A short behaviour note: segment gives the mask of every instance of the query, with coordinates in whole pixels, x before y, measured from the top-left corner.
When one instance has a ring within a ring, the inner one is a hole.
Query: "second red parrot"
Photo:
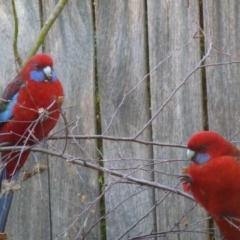
[[[215,132],[209,131],[203,131],[195,134],[189,139],[187,155],[192,162],[188,168],[185,176],[184,189],[190,192],[198,203],[211,215],[226,239],[231,240],[240,240],[240,157],[240,151],[232,144],[223,138],[222,136]]]

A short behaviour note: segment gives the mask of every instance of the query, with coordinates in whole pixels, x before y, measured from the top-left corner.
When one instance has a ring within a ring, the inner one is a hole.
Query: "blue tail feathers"
[[[10,208],[13,196],[13,192],[8,192],[10,193],[5,193],[1,196],[0,201],[0,232],[4,232],[8,216],[8,215]],[[2,171],[0,178],[0,185],[2,188],[2,181],[7,179],[6,176],[6,170],[5,167]],[[17,172],[12,179],[13,180],[17,178],[19,174]]]

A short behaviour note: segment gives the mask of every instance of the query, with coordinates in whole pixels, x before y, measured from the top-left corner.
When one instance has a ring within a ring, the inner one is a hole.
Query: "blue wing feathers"
[[[17,101],[18,93],[14,95],[12,99],[5,103],[6,107],[5,105],[5,110],[1,112],[0,113],[0,120],[1,122],[5,122],[12,118],[13,114],[13,110],[14,106],[15,105]]]
[[[26,84],[25,81],[22,80],[21,75],[18,75],[12,82],[8,84],[1,97],[2,100],[0,100],[0,130],[4,123],[5,122],[12,118],[13,114],[12,112],[13,110],[14,104],[16,104],[17,100],[18,93],[20,88],[27,85]]]

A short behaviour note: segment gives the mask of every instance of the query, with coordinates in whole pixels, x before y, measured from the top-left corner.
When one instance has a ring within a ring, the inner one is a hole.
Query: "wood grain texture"
[[[94,93],[95,89],[94,54],[94,39],[91,1],[79,1],[75,0],[69,2],[63,11],[61,15],[50,31],[46,41],[46,51],[50,53],[55,59],[56,70],[63,83],[65,92],[65,99],[64,106],[68,107],[73,105],[74,107],[65,110],[68,121],[71,122],[78,119],[77,123],[70,127],[69,131],[73,134],[79,134],[92,135],[96,134],[95,105]],[[57,239],[82,239],[87,231],[99,220],[99,204],[94,202],[99,195],[98,172],[64,162],[50,156],[49,168],[50,172],[50,193],[52,238]],[[96,142],[87,140],[78,141],[70,140],[67,148],[67,152],[77,157],[93,163],[96,158]],[[100,228],[99,224],[83,239],[101,239]],[[46,15],[45,19],[51,12],[57,2],[53,0],[44,3],[44,12]],[[55,145],[58,149],[62,149],[64,145],[64,141]],[[64,127],[60,123],[59,128]]]
[[[238,62],[237,64],[225,65],[206,68],[207,82],[208,106],[209,124],[211,129],[219,132],[228,139],[232,139],[232,137],[239,132],[240,120],[240,113],[238,105],[238,101],[240,88],[240,82],[239,80],[240,70]],[[238,4],[234,4],[235,1],[228,3],[229,2],[220,3],[213,1],[204,1],[204,9],[205,17],[204,26],[206,35],[205,39],[206,51],[210,48],[210,43],[213,43],[210,54],[206,61],[207,64],[228,62],[235,61],[239,61],[240,44],[239,46],[240,35],[239,31],[236,31],[240,18],[239,13],[240,9]],[[215,47],[220,49],[225,55],[217,51]],[[235,139],[239,139],[239,135],[237,135]],[[227,53],[230,56],[226,56]]]
[[[146,80],[141,83],[130,95],[126,94],[137,85],[147,72],[145,21],[145,16],[144,1],[134,0],[123,0],[119,1],[99,0],[96,3],[97,56],[97,65],[102,125],[102,132],[108,135],[122,137],[133,137],[149,118],[147,86]],[[152,190],[147,188],[125,183],[124,179],[121,180],[105,174],[105,180],[107,192],[105,197],[107,218],[107,239],[127,239],[127,237],[136,236],[149,233],[153,230],[153,216],[152,212],[140,221],[140,219],[151,209],[153,200]],[[104,166],[113,169],[118,169],[126,174],[130,174],[140,178],[151,179],[151,160],[147,161],[141,161],[140,159],[146,160],[151,158],[151,147],[131,143],[103,141],[103,156],[105,161]],[[140,139],[151,140],[149,128],[140,136]]]
[[[197,67],[201,60],[200,38],[192,38],[199,30],[199,1],[120,0],[116,1],[106,0],[71,0],[67,5],[51,29],[45,43],[45,51],[52,55],[55,61],[55,69],[64,86],[66,119],[70,122],[77,120],[70,130],[72,134],[96,135],[95,92],[95,85],[99,92],[102,133],[109,136],[120,137],[134,137],[150,118],[160,111],[157,116],[138,138],[142,140],[186,145],[187,140],[193,133],[202,129],[205,114],[202,107],[202,97],[207,94],[208,121],[210,130],[216,130],[228,139],[239,140],[240,113],[238,105],[240,67],[236,64],[210,67],[206,68],[207,92],[202,93],[202,70],[197,70],[183,83],[184,79]],[[98,172],[71,164],[61,159],[41,154],[32,155],[24,168],[28,169],[38,161],[48,166],[48,171],[36,176],[21,184],[21,190],[15,193],[7,225],[6,231],[10,239],[26,240],[51,239],[65,240],[80,239],[101,239],[100,224],[90,229],[100,218],[99,202],[94,202],[100,194],[98,178]],[[107,239],[125,239],[149,234],[153,231],[157,231],[161,237],[176,240],[209,239],[208,234],[202,234],[196,231],[208,231],[207,214],[191,201],[174,194],[133,184],[109,175],[105,173],[105,203]],[[175,175],[181,173],[181,168],[188,165],[189,161],[173,161],[186,159],[185,149],[165,147],[152,147],[135,143],[103,140],[103,152],[104,166],[141,179],[152,180],[162,184],[175,187],[179,182]],[[238,60],[240,34],[238,30],[240,8],[238,2],[203,0],[203,7],[205,54],[210,53],[206,60],[205,64],[220,63]],[[0,93],[17,73],[12,47],[14,23],[12,15],[11,1],[4,0],[0,2],[0,54]],[[40,30],[39,1],[15,0],[19,23],[19,54],[24,58]],[[69,140],[67,147],[67,153],[97,164],[97,142],[88,140],[75,141]],[[51,13],[58,0],[43,1],[44,22]],[[58,149],[64,149],[65,140],[47,142]],[[62,118],[54,131],[62,128],[64,124]],[[215,47],[219,48],[225,55],[217,51]],[[93,47],[96,38],[96,53]],[[176,187],[182,191],[181,183]],[[150,70],[150,76],[143,79]],[[169,97],[178,88],[176,94]],[[156,209],[150,210],[157,203]],[[90,233],[85,235],[91,229]]]
[[[209,56],[206,60],[206,64],[222,63],[223,65],[219,66],[206,67],[207,93],[208,114],[209,122],[209,128],[218,132],[227,139],[231,141],[237,141],[236,145],[240,147],[239,141],[240,137],[239,133],[240,127],[239,93],[240,89],[240,79],[239,81],[240,72],[239,63],[229,64],[224,64],[226,62],[240,61],[240,44],[239,46],[240,38],[239,27],[240,15],[239,17],[240,7],[237,1],[225,2],[211,1],[203,1],[204,24],[205,40],[205,49],[206,54],[210,50]],[[220,235],[216,226],[216,235]]]
[[[180,144],[186,145],[187,139],[195,132],[201,130],[203,125],[202,120],[203,113],[201,100],[201,71],[196,71],[184,84],[184,79],[196,68],[200,61],[200,44],[199,39],[193,39],[193,35],[197,32],[199,28],[197,23],[199,12],[197,1],[192,1],[189,7],[186,6],[186,1],[164,1],[152,0],[147,3],[148,10],[149,46],[151,101],[152,117],[159,111],[159,113],[152,123],[153,140],[161,142]],[[165,191],[156,190],[155,197],[155,201],[159,203],[156,214],[157,220],[157,231],[160,236],[165,236],[170,239],[193,239],[197,237],[200,239],[208,239],[208,235],[194,232],[195,229],[206,229],[208,225],[204,220],[206,216],[198,207],[193,208],[196,203]],[[175,161],[186,159],[186,150],[166,147],[154,147],[154,159],[158,159],[158,163],[154,166],[155,173],[154,178],[156,182],[175,187],[178,183],[178,179],[173,175],[181,173],[181,168],[189,165],[188,161]],[[193,225],[193,227],[186,227],[185,223],[187,219],[188,225]],[[175,94],[170,98],[171,94],[179,87]],[[181,184],[177,187],[182,189]],[[185,234],[184,231],[191,231]],[[164,160],[170,160],[165,163]]]

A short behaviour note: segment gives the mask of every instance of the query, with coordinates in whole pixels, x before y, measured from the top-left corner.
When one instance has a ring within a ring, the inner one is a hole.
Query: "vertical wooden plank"
[[[147,86],[147,82],[143,81],[136,89],[126,96],[126,94],[138,84],[147,72],[146,38],[145,33],[145,14],[144,1],[136,0],[123,0],[119,1],[103,0],[97,0],[96,5],[97,55],[97,65],[99,89],[102,127],[102,132],[106,135],[117,137],[133,137],[143,126],[147,121],[149,116]],[[114,178],[105,173],[106,193],[105,198],[107,234],[107,239],[126,239],[133,236],[139,236],[150,233],[153,228],[153,214],[149,211],[152,206],[152,190],[147,188],[128,183],[123,179]],[[151,160],[151,147],[127,142],[122,142],[117,141],[103,141],[104,166],[140,178],[149,180],[152,178],[151,169]],[[140,137],[140,139],[150,140],[150,132],[148,128]],[[143,216],[149,212],[148,216]]]
[[[203,116],[201,93],[201,71],[197,71],[183,83],[184,79],[197,67],[200,61],[200,43],[199,38],[195,39],[193,37],[195,33],[199,30],[199,14],[198,1],[191,1],[189,6],[187,6],[187,1],[165,1],[151,0],[147,2],[148,12],[149,45],[151,100],[152,117],[162,108],[162,109],[152,123],[153,130],[153,140],[161,142],[180,144],[186,145],[187,139],[195,132],[202,129],[203,125],[202,115]],[[191,201],[165,191],[155,190],[156,202],[160,201],[156,211],[157,225],[157,231],[160,236],[165,236],[170,239],[209,239],[208,235],[199,233],[208,231],[208,223],[205,219],[206,215],[199,207],[194,207],[195,203]],[[182,160],[186,159],[186,150],[181,148],[159,147],[154,147],[154,159],[159,159],[159,163],[154,167],[155,173],[154,177],[156,182],[175,187],[178,182],[176,175],[180,173],[183,166],[188,166],[189,162],[183,162]],[[175,94],[170,98],[171,94],[179,87]],[[181,183],[178,187],[181,189]],[[162,160],[170,160],[165,162]]]
[[[229,65],[225,65],[206,68],[207,84],[208,107],[209,123],[210,129],[217,131],[230,140],[239,132],[240,120],[240,111],[238,111],[238,102],[240,86],[239,81],[240,68],[239,68],[238,64],[231,64]],[[207,60],[207,64],[229,62],[239,60],[239,52],[240,48],[239,43],[240,35],[239,31],[236,31],[240,18],[239,13],[240,8],[236,1],[230,3],[226,2],[204,1],[204,26],[206,34],[205,42],[206,48],[206,52],[210,47],[210,43],[212,43],[211,52]],[[215,47],[220,48],[223,54],[217,51]],[[238,135],[233,139],[238,139],[240,135]]]
[[[208,115],[210,129],[218,132],[227,139],[231,141],[237,141],[236,145],[240,148],[239,139],[240,122],[239,99],[240,83],[239,79],[240,73],[239,63],[235,64],[225,65],[210,67],[206,67],[207,93]],[[209,57],[206,60],[206,64],[220,63],[236,61],[239,61],[240,57],[240,44],[239,46],[240,36],[238,29],[240,18],[239,14],[240,8],[238,1],[220,1],[205,0],[203,3],[205,42],[205,52],[210,51]],[[216,227],[217,234],[219,235],[219,232]]]
[[[94,79],[95,75],[94,70],[94,39],[91,1],[85,0],[80,1],[79,0],[69,1],[58,20],[50,31],[46,41],[46,51],[52,55],[55,60],[56,70],[63,83],[65,92],[65,99],[64,106],[67,107],[74,105],[74,108],[66,108],[66,117],[69,123],[80,118],[74,125],[69,128],[70,133],[75,134],[96,135],[94,103],[94,96],[95,86]],[[51,215],[52,239],[82,239],[87,231],[95,224],[99,218],[99,203],[93,204],[96,199],[99,195],[98,172],[64,162],[54,157],[50,157],[49,168],[50,166],[50,193]],[[96,142],[85,140],[80,141],[68,140],[67,152],[79,158],[94,162],[96,158]],[[44,14],[44,20],[49,15],[58,1],[52,0],[43,2]],[[99,224],[91,230],[91,232],[83,239],[101,239]],[[55,145],[58,149],[62,149],[65,143],[64,141]],[[59,125],[60,129],[64,125]]]
[[[10,211],[6,229],[9,239],[27,239],[31,240],[36,239],[50,239],[50,221],[48,209],[49,208],[48,199],[48,178],[47,173],[43,173],[42,175],[34,177],[21,184],[21,189],[14,193],[13,201]],[[1,29],[0,31],[1,45],[0,49],[1,55],[1,93],[6,86],[17,74],[18,67],[14,59],[12,43],[13,43],[14,20],[11,1],[1,1],[0,6]],[[30,1],[15,0],[15,3],[19,22],[18,45],[19,53],[23,60],[37,35],[40,29],[40,22],[38,1]],[[36,159],[40,162],[47,164],[43,159],[47,156],[41,155],[36,155],[37,158],[30,157],[24,169],[26,169],[36,163]]]

